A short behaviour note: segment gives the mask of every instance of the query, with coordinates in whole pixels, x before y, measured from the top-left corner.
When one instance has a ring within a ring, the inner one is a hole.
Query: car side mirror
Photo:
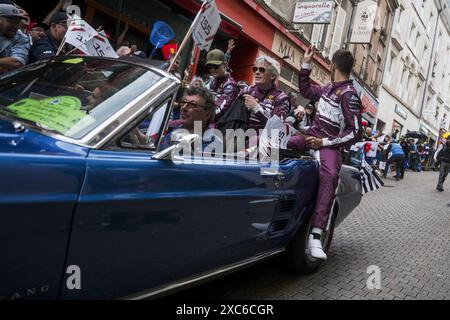
[[[152,159],[159,160],[168,160],[172,159],[174,161],[184,161],[184,157],[182,154],[182,150],[189,150],[194,151],[194,146],[201,144],[202,140],[202,137],[196,134],[191,134],[184,130],[182,131],[174,132],[172,138],[173,141],[177,141],[177,143],[166,149],[161,151],[152,157]]]

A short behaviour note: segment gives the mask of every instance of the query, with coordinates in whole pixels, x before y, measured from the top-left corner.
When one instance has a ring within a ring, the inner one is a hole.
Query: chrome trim
[[[233,264],[208,272],[189,278],[171,283],[167,285],[152,289],[145,292],[140,293],[122,298],[120,299],[125,300],[140,300],[152,297],[174,290],[211,278],[219,276],[244,267],[270,258],[280,254],[286,251],[286,248],[271,251],[242,261],[237,263]]]
[[[344,167],[353,171],[357,173],[359,173],[359,170],[353,166],[348,165],[344,165],[343,163],[342,168],[344,168]]]
[[[81,140],[72,139],[56,133],[49,131],[30,122],[26,120],[17,118],[12,116],[8,116],[1,114],[0,115],[0,119],[3,119],[7,121],[17,121],[21,123],[25,128],[31,129],[47,136],[63,142],[65,142],[73,144],[87,148],[91,148],[92,147],[81,142]]]

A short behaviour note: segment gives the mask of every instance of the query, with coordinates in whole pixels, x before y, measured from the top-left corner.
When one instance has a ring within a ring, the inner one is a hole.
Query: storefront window
[[[285,65],[284,64],[281,68],[281,79],[280,79],[283,84],[284,88],[289,88],[289,90],[287,91],[283,88],[283,91],[287,92],[293,91],[298,92],[299,74],[292,69]]]
[[[285,66],[282,66],[281,71],[281,77],[290,82],[292,81],[293,73],[294,73],[293,70],[292,70]]]
[[[285,82],[280,82],[278,86],[280,90],[281,90],[287,94],[290,92],[294,92],[298,94],[298,92],[297,88],[295,88],[284,83]]]
[[[403,129],[403,125],[398,122],[394,120],[392,129],[392,133],[395,133],[398,129],[398,135],[397,139],[400,135],[401,136]]]

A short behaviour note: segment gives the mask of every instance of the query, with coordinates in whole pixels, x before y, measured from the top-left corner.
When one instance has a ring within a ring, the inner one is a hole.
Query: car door
[[[33,299],[54,299],[58,297],[64,266],[72,216],[85,174],[87,149],[66,143],[27,129],[20,132],[14,131],[10,122],[0,120],[0,300]]]
[[[122,148],[92,151],[88,155],[86,178],[75,214],[69,249],[67,265],[75,265],[80,268],[82,276],[82,290],[69,290],[63,287],[62,298],[106,298],[121,297],[174,282],[247,259],[274,248],[274,242],[268,241],[267,232],[280,200],[284,195],[283,184],[278,176],[262,176],[259,164],[242,164],[200,160],[187,163],[177,163],[167,160],[157,160],[151,157],[157,152]],[[152,120],[149,127],[154,126]]]

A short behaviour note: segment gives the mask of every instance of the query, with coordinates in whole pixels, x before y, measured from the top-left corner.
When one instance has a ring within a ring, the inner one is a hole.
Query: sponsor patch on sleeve
[[[226,85],[223,89],[223,92],[226,94],[234,92],[236,87],[232,84],[230,84]]]
[[[349,106],[350,110],[355,111],[360,111],[361,109],[361,105],[359,97],[356,95],[354,94],[350,96],[349,101]]]

